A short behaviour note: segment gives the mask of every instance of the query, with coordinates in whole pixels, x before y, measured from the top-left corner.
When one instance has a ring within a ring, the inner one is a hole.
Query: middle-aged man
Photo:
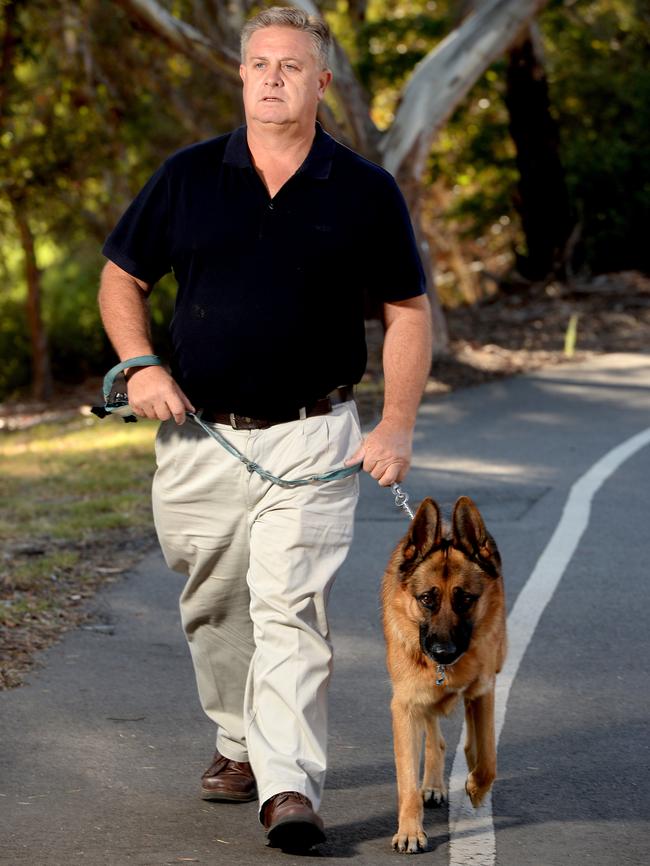
[[[171,373],[159,365],[131,369],[128,376],[129,403],[138,415],[162,421],[156,443],[157,465],[152,498],[156,527],[167,564],[188,576],[181,597],[182,623],[190,645],[202,707],[216,725],[217,753],[202,778],[203,798],[243,802],[259,796],[261,818],[271,845],[304,851],[325,838],[319,808],[326,770],[327,694],[332,655],[325,605],[335,576],[349,549],[358,490],[357,476],[287,490],[250,472],[185,414],[195,411],[242,452],[274,475],[294,478],[357,462],[384,487],[403,478],[408,470],[417,408],[430,366],[430,314],[421,265],[404,201],[392,176],[327,135],[315,119],[331,77],[327,59],[330,37],[326,23],[297,9],[276,7],[253,18],[243,29],[241,73],[246,126],[171,155],[140,192],[106,242],[99,304],[106,329],[122,361],[153,352],[146,299],[157,279],[172,269],[179,285],[171,331],[173,342]],[[365,369],[364,291],[383,303],[386,327],[384,354],[385,398],[381,422],[363,440],[351,391]]]

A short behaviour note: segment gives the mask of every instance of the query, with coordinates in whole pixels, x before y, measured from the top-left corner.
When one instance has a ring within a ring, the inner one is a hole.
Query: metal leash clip
[[[398,483],[392,483],[391,488],[395,498],[395,506],[404,510],[411,520],[413,520],[415,515],[408,503],[409,499],[409,495],[399,487]]]

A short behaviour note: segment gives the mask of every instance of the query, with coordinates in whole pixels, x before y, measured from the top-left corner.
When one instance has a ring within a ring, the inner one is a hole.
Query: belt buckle
[[[241,429],[248,429],[245,425],[246,422],[250,422],[251,419],[236,414],[231,412],[229,415],[230,423],[233,428],[238,430]]]
[[[234,429],[241,430],[249,430],[261,428],[263,426],[257,420],[247,416],[241,416],[234,413],[229,413],[230,424]]]

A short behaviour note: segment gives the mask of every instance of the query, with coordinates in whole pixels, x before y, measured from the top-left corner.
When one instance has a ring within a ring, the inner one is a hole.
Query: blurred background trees
[[[79,381],[89,374],[103,372],[115,360],[100,328],[95,299],[102,241],[130,199],[169,152],[200,139],[224,133],[243,122],[236,56],[236,35],[242,20],[261,5],[242,0],[163,0],[146,4],[125,0],[0,0],[0,401],[29,386],[46,397],[52,381]],[[634,269],[648,271],[650,256],[645,238],[650,199],[650,76],[647,60],[650,25],[648,0],[551,0],[483,72],[426,145],[416,192],[404,189],[431,254],[436,293],[444,306],[477,302],[515,282]],[[329,0],[315,5],[327,16],[341,47],[336,57],[343,94],[333,92],[322,118],[332,133],[376,160],[386,162],[385,141],[400,149],[394,119],[405,116],[407,83],[423,76],[421,61],[474,12],[505,5],[489,0]],[[152,306],[157,345],[164,349],[175,287],[170,277],[154,291]],[[168,13],[169,32],[141,13],[143,5]],[[441,98],[435,77],[422,86],[427,104]],[[403,184],[414,159],[407,154],[396,173]]]

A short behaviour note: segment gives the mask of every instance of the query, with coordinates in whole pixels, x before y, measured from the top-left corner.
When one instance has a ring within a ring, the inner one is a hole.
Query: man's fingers
[[[155,420],[166,421],[173,417],[176,424],[181,425],[186,421],[186,412],[195,410],[190,400],[178,386],[166,370],[160,367],[146,367],[134,370],[129,379],[129,397],[132,401],[131,405],[136,415]]]
[[[178,394],[178,399],[168,403],[169,406],[174,419],[177,425],[182,425],[186,420],[186,412],[190,412],[195,413],[195,408],[185,394],[176,386]]]
[[[357,464],[363,461],[365,457],[366,452],[365,445],[364,441],[354,454],[349,458],[344,461],[344,465],[349,466]],[[363,468],[365,469],[365,464]]]
[[[394,483],[400,481],[406,474],[408,468],[403,461],[394,461],[387,464],[385,462],[375,464],[370,473],[373,478],[378,481],[378,484],[383,487],[389,486]]]

